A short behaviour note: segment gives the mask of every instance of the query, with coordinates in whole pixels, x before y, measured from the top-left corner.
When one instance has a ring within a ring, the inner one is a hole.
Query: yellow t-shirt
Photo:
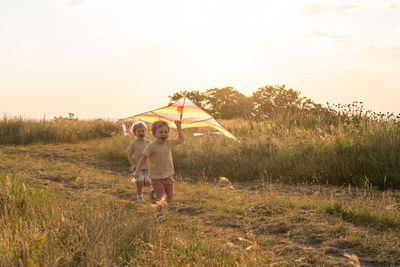
[[[148,157],[149,174],[151,179],[161,179],[166,178],[174,174],[174,169],[172,157],[171,148],[176,144],[168,140],[163,144],[156,141],[152,142],[143,150],[142,154]]]
[[[132,153],[134,155],[132,155],[135,168],[138,165],[139,161],[142,156],[142,153],[146,146],[151,143],[151,141],[147,139],[142,140],[144,141],[140,141],[136,140],[131,143],[128,148],[128,152]],[[141,169],[148,169],[147,163],[145,162]]]

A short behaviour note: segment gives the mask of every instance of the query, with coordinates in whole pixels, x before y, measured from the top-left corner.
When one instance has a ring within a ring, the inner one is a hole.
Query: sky
[[[0,113],[9,116],[21,116],[28,119],[36,119],[68,116],[69,111],[82,119],[102,118],[107,119],[122,118],[167,105],[171,94],[183,90],[204,90],[230,86],[248,96],[264,85],[284,85],[319,103],[349,103],[362,100],[365,108],[375,111],[400,113],[400,0],[328,0],[322,1],[298,0],[47,0],[0,0]]]

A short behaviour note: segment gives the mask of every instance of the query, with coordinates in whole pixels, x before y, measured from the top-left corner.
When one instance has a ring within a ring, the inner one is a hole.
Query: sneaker
[[[138,195],[137,198],[136,202],[143,203],[144,201],[143,197],[141,196],[143,195]]]
[[[163,224],[164,222],[163,214],[161,213],[162,214],[157,214],[155,220],[157,222],[160,224]]]

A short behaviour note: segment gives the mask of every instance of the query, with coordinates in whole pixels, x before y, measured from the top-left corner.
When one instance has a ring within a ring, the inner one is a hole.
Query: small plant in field
[[[36,239],[33,247],[29,248],[29,251],[34,255],[26,260],[29,267],[34,267],[39,266],[38,263],[38,258],[40,255],[42,246],[45,241],[41,235],[38,235]]]
[[[79,187],[84,187],[86,183],[86,179],[79,176],[77,176],[74,181],[74,184]]]

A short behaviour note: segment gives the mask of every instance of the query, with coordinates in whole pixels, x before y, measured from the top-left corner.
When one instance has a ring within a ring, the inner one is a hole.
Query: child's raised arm
[[[178,138],[177,138],[174,140],[173,140],[175,144],[180,144],[184,142],[184,135],[182,130],[181,123],[180,121],[175,121],[175,123],[177,127],[178,134]]]

